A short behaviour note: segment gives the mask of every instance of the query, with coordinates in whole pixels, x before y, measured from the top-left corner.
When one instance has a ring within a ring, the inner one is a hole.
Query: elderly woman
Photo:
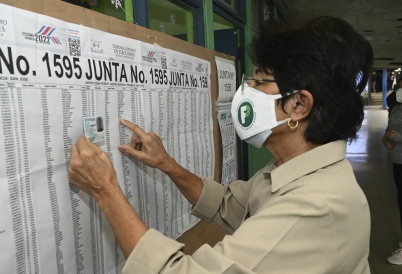
[[[127,201],[119,187],[113,167],[107,155],[83,135],[71,149],[70,181],[94,197],[110,223],[127,260],[123,273],[364,273],[369,273],[368,257],[369,251],[370,218],[367,200],[355,179],[351,165],[346,158],[346,142],[354,139],[364,117],[363,106],[359,96],[367,83],[373,63],[373,52],[368,42],[343,20],[329,17],[319,17],[297,26],[269,25],[261,34],[258,40],[250,48],[250,53],[256,67],[254,77],[243,77],[243,82],[233,99],[232,110],[237,132],[241,138],[258,147],[264,145],[274,156],[274,160],[247,181],[238,181],[228,185],[221,185],[207,178],[200,178],[181,167],[167,154],[159,137],[153,133],[146,133],[136,125],[124,120],[120,122],[135,133],[129,145],[120,145],[120,151],[166,173],[193,206],[192,214],[208,222],[213,221],[232,233],[214,247],[204,245],[191,256],[184,255],[181,250],[183,245],[147,227]]]

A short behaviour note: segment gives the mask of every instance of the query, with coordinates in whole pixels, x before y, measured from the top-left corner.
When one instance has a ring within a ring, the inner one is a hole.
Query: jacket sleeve
[[[151,273],[211,273],[205,265],[198,263],[192,256],[186,255],[181,251],[184,245],[163,235],[154,229],[149,229],[147,233],[143,236],[129,257],[123,269],[123,273],[140,273],[144,274]],[[239,227],[245,214],[245,210],[252,186],[253,178],[248,181],[236,181],[229,185],[222,185],[210,179],[202,178],[204,185],[199,200],[192,210],[192,214],[208,222],[213,221],[228,231],[232,233]],[[230,270],[236,270],[241,271],[236,273],[252,274],[253,272],[225,257],[219,254],[208,245],[204,245],[202,250],[206,249],[207,257],[214,257],[218,256],[220,259],[218,268],[223,269],[227,268],[229,272],[221,271],[215,273],[234,273]]]
[[[129,257],[121,273],[139,273],[143,274],[158,273],[170,274],[183,273],[208,273],[227,274],[231,273],[244,274],[260,273],[270,269],[270,273],[333,273],[332,264],[318,263],[334,260],[323,252],[317,252],[330,247],[334,251],[330,239],[335,237],[334,232],[331,228],[333,223],[328,207],[318,199],[303,199],[292,195],[292,197],[281,197],[256,215],[246,220],[234,234],[226,236],[223,240],[214,247],[205,244],[198,249],[192,256],[186,255],[181,251],[183,244],[177,242],[152,229],[143,236]],[[287,263],[288,258],[292,258],[292,264]]]
[[[240,225],[245,214],[246,207],[253,184],[254,180],[258,173],[248,181],[237,181],[227,185],[221,185],[212,180],[205,178],[201,178],[204,184],[202,192],[198,201],[191,213],[195,216],[207,222],[213,221],[230,233],[233,233]]]
[[[191,256],[183,254],[182,249],[184,245],[173,240],[152,229],[150,229],[141,239],[129,257],[122,271],[122,274],[150,274],[163,273],[167,274],[188,273],[206,274],[215,273],[226,273],[253,274],[256,273],[238,264],[232,260],[220,254],[212,249],[209,245],[205,244],[201,248],[206,247],[208,253],[203,253],[204,258],[199,261]],[[204,260],[208,260],[213,258],[213,265],[204,264]],[[219,257],[219,265],[216,264]],[[230,271],[235,269],[235,273]]]

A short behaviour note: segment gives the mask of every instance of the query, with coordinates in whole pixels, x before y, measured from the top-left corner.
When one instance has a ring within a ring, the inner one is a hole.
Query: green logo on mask
[[[246,129],[248,129],[252,124],[254,120],[254,111],[251,102],[247,101],[243,101],[239,106],[237,111],[238,113],[238,120],[241,126],[245,128]]]

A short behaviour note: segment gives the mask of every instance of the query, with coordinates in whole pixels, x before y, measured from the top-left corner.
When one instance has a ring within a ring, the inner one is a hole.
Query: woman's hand
[[[130,145],[123,144],[119,146],[119,150],[129,156],[139,160],[149,166],[153,168],[157,168],[163,171],[169,170],[175,162],[168,154],[165,149],[160,137],[153,132],[147,133],[142,130],[139,126],[121,118],[120,122],[126,127],[133,131],[135,135],[132,137]]]
[[[107,210],[108,206],[108,202],[106,198],[117,191],[121,191],[117,181],[115,170],[107,154],[103,151],[89,139],[82,135],[77,141],[77,143],[70,148],[70,156],[69,181],[96,199],[102,211]]]
[[[120,145],[119,150],[127,155],[139,160],[151,167],[159,169],[171,178],[180,191],[191,204],[195,206],[201,194],[203,187],[202,179],[188,171],[175,162],[176,161],[168,155],[159,136],[152,132],[148,133],[144,132],[139,126],[121,118],[121,123],[128,128],[133,131],[135,135],[132,137],[130,145]]]
[[[103,212],[108,220],[116,236],[125,257],[127,259],[143,235],[147,232],[148,228],[140,218],[134,209],[128,202],[120,188],[116,177],[116,173],[107,154],[98,147],[89,139],[83,135],[77,140],[77,144],[72,146],[70,150],[71,155],[70,159],[69,176],[70,182],[77,186],[96,199],[100,208]]]

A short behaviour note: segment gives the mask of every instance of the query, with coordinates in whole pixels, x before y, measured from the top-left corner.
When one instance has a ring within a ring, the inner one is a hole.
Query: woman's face
[[[309,114],[313,106],[314,102],[312,95],[308,90],[299,90],[288,97],[283,107],[281,102],[275,101],[275,115],[277,121],[289,121],[290,125],[289,127],[287,123],[283,123],[273,128],[271,133],[264,143],[264,146],[270,149],[281,143],[288,142],[293,142],[297,138],[303,138],[305,130],[308,126],[308,122],[304,120]],[[281,93],[276,82],[271,80],[275,80],[272,74],[268,73],[264,73],[256,69],[253,79],[256,79],[248,82],[248,85],[261,92],[271,95],[277,95]],[[258,81],[258,79],[262,79],[262,81]],[[290,121],[287,119],[293,119]],[[297,130],[297,134],[293,134],[296,132]]]
[[[255,80],[251,80],[249,83],[249,86],[254,88],[264,93],[271,95],[275,95],[280,94],[279,88],[275,82],[267,82]],[[284,112],[281,106],[282,105],[275,104],[276,117],[277,121],[280,121],[289,118],[289,114]],[[274,80],[274,77],[271,75],[256,71],[254,74],[253,78],[256,79],[269,79]],[[285,109],[287,113],[288,111],[289,106],[289,101],[285,104]]]

